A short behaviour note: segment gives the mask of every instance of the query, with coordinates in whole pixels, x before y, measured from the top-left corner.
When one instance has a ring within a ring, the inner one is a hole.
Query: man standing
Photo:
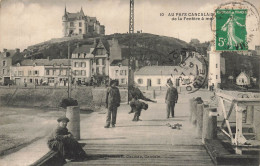
[[[167,90],[165,101],[167,105],[167,118],[169,118],[171,112],[171,116],[174,117],[174,111],[175,103],[177,103],[178,99],[178,94],[177,89],[173,87],[173,85],[172,81],[170,81],[168,82],[169,88]]]
[[[108,87],[106,97],[106,108],[108,108],[106,123],[105,128],[109,128],[111,122],[112,127],[115,127],[116,122],[117,110],[117,109],[120,105],[120,103],[121,99],[119,90],[116,86],[116,81],[114,80],[113,79],[110,83],[110,87]],[[111,114],[112,116],[112,123],[111,120]]]

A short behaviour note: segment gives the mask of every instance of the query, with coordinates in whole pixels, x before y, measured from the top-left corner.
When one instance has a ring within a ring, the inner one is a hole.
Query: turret
[[[68,15],[66,9],[66,5],[65,7],[64,14],[62,18],[63,33],[63,36],[68,36],[68,34],[67,30],[68,32],[67,28],[69,28],[67,26],[68,22],[67,24],[68,20]]]
[[[66,5],[65,7],[64,14],[62,18],[63,22],[66,21],[68,21],[68,17],[66,9]]]

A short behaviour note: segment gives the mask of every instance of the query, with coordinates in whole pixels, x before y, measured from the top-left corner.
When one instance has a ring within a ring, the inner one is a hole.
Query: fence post
[[[212,108],[208,107],[210,108],[205,108],[204,111],[203,122],[202,137],[202,141],[203,145],[205,143],[205,139],[216,139],[217,137],[217,108]]]
[[[197,123],[196,127],[198,136],[201,137],[202,135],[203,120],[203,109],[204,105],[202,104],[197,104]]]
[[[66,117],[71,121],[69,122],[67,127],[69,131],[73,134],[73,135],[78,141],[80,138],[80,108],[77,106],[68,106],[67,109],[66,113]]]
[[[194,126],[196,126],[197,121],[196,116],[197,112],[196,114],[197,110],[197,102],[194,100],[193,99],[192,106],[192,112],[191,121]]]
[[[253,124],[254,116],[254,106],[247,106],[247,112],[246,116],[247,114],[246,119],[246,123],[249,124]]]

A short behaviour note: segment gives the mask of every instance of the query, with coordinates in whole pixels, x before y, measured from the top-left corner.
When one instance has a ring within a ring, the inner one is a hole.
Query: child
[[[83,159],[86,157],[86,153],[85,152],[77,141],[73,136],[68,130],[66,127],[67,127],[67,123],[69,122],[69,119],[65,117],[61,117],[57,119],[58,123],[58,125],[56,129],[51,135],[48,140],[48,147],[52,150],[56,151],[65,159],[74,160]]]
[[[135,111],[134,117],[132,121],[141,121],[141,119],[139,119],[140,115],[141,115],[141,111],[142,109],[147,110],[148,108],[148,104],[147,104],[143,102],[139,101],[137,96],[135,96],[130,104],[131,108],[133,108],[134,113]]]

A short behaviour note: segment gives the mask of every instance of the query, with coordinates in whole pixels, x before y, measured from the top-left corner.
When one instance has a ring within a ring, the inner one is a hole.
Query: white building
[[[127,85],[128,81],[128,60],[113,60],[110,65],[109,70],[109,75],[110,79],[115,80],[117,80],[119,84],[120,85],[122,86]]]
[[[221,71],[223,75],[224,73],[225,75],[225,62],[224,58],[221,58],[221,52],[217,51],[215,51],[215,47],[212,43],[209,47],[208,53],[209,61],[208,81],[208,85],[209,87],[213,85],[215,86],[213,87],[217,87],[218,84],[221,83]]]
[[[139,69],[139,70],[134,73],[134,80],[136,85],[139,86],[154,86],[152,87],[166,86],[168,78],[169,79],[171,79],[175,87],[176,86],[186,86],[191,83],[193,82],[195,76],[194,71],[193,69],[189,68],[185,69],[179,66],[146,66]]]
[[[26,59],[15,65],[11,66],[11,74],[10,76],[12,80],[14,80],[17,85],[24,85],[24,83],[29,84],[40,85],[44,82],[48,83],[48,84],[53,86],[55,84],[62,86],[60,85],[65,85],[67,78],[67,71],[69,62],[65,59],[51,59],[53,60],[45,59],[40,59],[32,60]]]
[[[71,60],[73,77],[75,81],[84,82],[89,82],[91,78],[92,77],[97,75],[102,76],[108,76],[109,72],[109,63],[108,56],[109,58],[108,51],[108,50],[104,45],[101,39],[97,42],[96,43],[96,39],[93,40],[95,40],[93,45],[85,45],[79,46],[73,51]]]
[[[240,86],[243,86],[250,85],[250,78],[245,72],[241,72],[237,77],[236,80],[236,84]]]

